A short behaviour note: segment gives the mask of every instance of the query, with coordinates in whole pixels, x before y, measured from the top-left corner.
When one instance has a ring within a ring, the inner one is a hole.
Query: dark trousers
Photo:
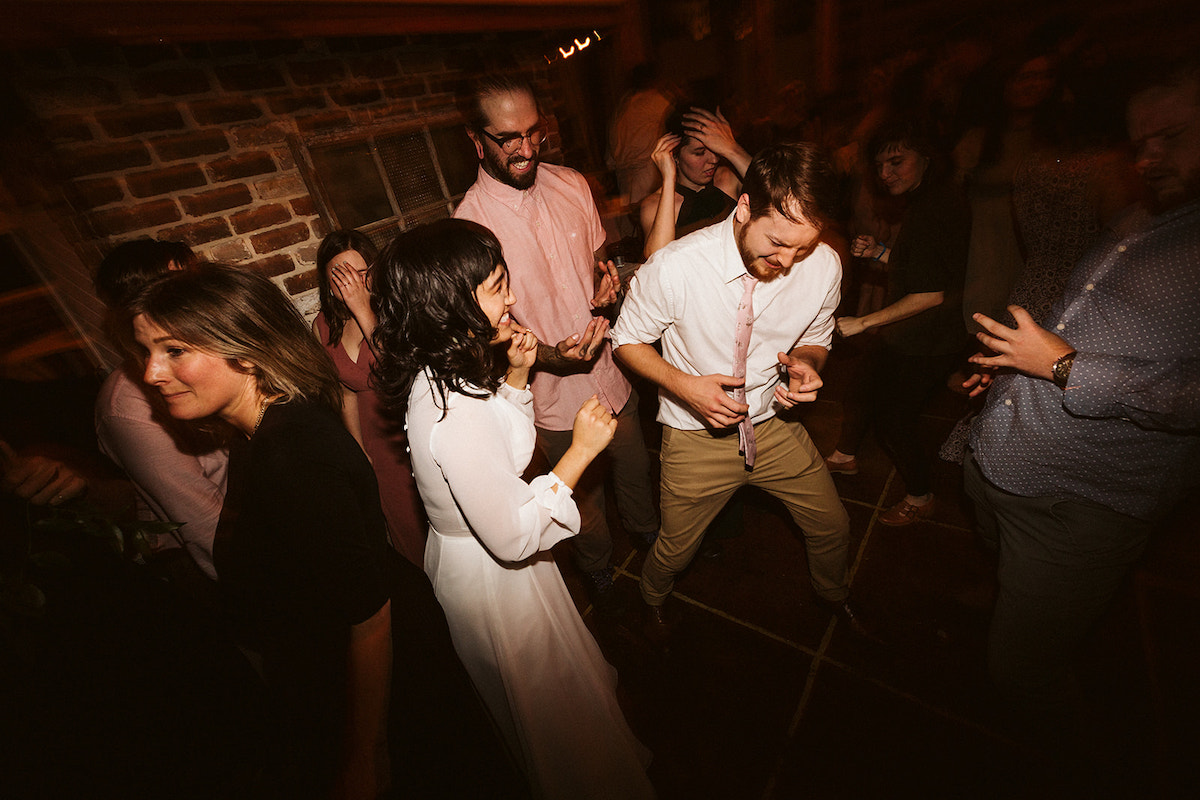
[[[1030,733],[1051,743],[1068,733],[1072,722],[1070,665],[1079,645],[1110,604],[1124,578],[1145,548],[1152,525],[1087,500],[1013,495],[988,482],[970,452],[964,463],[964,489],[974,504],[980,535],[998,554],[999,593],[989,632],[988,661],[992,678],[1013,703],[1013,710],[1032,726]]]
[[[625,405],[616,415],[617,431],[605,451],[619,515],[627,532],[634,536],[656,533],[659,527],[659,517],[653,501],[650,474],[650,464],[638,415],[638,394],[634,391]],[[593,572],[609,567],[612,550],[612,540],[607,521],[605,490],[605,471],[602,457],[589,466],[573,492],[581,515],[581,531],[572,540],[576,565],[584,572]],[[538,428],[538,445],[552,467],[563,457],[572,442],[572,430],[554,431]]]
[[[844,405],[843,422],[837,449],[848,456],[856,453],[869,427],[873,425],[878,440],[890,456],[909,494],[918,497],[930,492],[930,470],[932,457],[921,444],[918,429],[920,415],[928,399],[944,382],[960,362],[958,354],[919,356],[901,355],[877,342],[864,358]]]

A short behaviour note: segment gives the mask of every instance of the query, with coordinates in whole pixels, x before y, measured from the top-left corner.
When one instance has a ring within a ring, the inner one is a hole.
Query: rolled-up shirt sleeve
[[[818,346],[830,350],[836,323],[834,314],[841,300],[840,287],[840,281],[831,281],[828,290],[820,308],[810,324],[801,335],[795,346]],[[831,252],[826,255],[837,260],[837,255]]]

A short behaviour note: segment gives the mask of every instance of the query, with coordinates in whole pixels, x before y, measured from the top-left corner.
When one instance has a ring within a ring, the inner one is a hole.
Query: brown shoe
[[[909,503],[905,498],[880,515],[877,520],[882,524],[890,526],[905,526],[920,520],[928,519],[932,516],[935,509],[935,500],[931,497],[930,501],[920,506]]]
[[[837,463],[833,462],[828,458],[824,458],[824,463],[828,470],[832,474],[855,475],[859,472],[857,459],[852,457],[849,461]]]
[[[665,606],[659,606],[643,605],[643,634],[654,646],[665,647],[669,642],[674,628],[665,611]]]

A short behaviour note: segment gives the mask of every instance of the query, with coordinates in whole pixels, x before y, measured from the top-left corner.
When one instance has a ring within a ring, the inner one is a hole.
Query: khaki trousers
[[[847,571],[849,520],[829,473],[802,424],[772,418],[754,426],[758,450],[755,467],[748,472],[739,451],[736,430],[715,435],[708,430],[686,431],[664,426],[661,453],[661,503],[662,525],[659,537],[646,559],[642,571],[641,594],[646,603],[655,607],[664,603],[673,588],[675,576],[689,565],[699,548],[705,529],[735,491],[743,485],[757,486],[782,501],[804,534],[811,581],[817,596],[836,603],[848,596]]]

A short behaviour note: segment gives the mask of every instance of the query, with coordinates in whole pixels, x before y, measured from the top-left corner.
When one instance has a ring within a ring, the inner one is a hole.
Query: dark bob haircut
[[[498,266],[507,270],[499,242],[491,231],[475,222],[448,218],[413,228],[397,237],[383,251],[374,270],[374,287],[378,304],[378,323],[374,337],[377,355],[374,373],[376,388],[393,415],[405,408],[414,378],[428,368],[444,402],[446,390],[479,398],[495,392],[501,382],[491,341],[496,332],[477,302],[475,291]]]
[[[867,142],[867,149],[863,154],[867,160],[870,173],[878,173],[873,162],[878,156],[899,148],[907,148],[928,159],[924,182],[934,183],[945,179],[949,171],[948,159],[932,126],[927,120],[914,116],[895,116],[883,120],[873,130]]]

